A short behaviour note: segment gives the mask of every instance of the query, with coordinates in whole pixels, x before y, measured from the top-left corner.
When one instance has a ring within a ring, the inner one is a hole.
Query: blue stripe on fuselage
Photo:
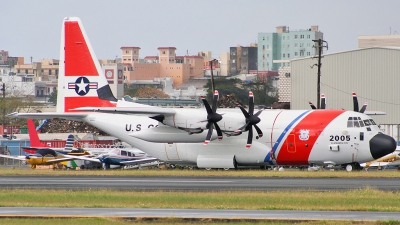
[[[295,123],[306,114],[311,111],[305,111],[305,112],[301,114],[297,117],[286,127],[277,140],[272,149],[273,153],[275,153],[278,147],[285,136],[286,134],[290,129],[293,125]],[[270,165],[274,165],[272,161],[271,162],[270,152],[268,152],[264,160],[264,162],[269,162]]]

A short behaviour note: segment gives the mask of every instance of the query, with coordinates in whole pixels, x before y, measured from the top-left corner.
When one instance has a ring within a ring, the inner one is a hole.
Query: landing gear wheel
[[[349,172],[353,171],[354,167],[354,165],[352,164],[347,164],[345,168],[347,172]]]
[[[210,168],[205,168],[205,170],[210,171],[212,169]]]
[[[110,169],[110,164],[103,163],[103,167],[102,165],[103,169],[104,170],[106,170]]]
[[[31,165],[30,168],[32,169],[36,169],[36,165]]]

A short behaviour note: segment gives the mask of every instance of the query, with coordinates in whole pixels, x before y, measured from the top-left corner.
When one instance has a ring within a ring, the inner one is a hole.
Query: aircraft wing
[[[88,157],[82,156],[65,155],[64,155],[65,158],[70,158],[72,160],[84,160],[88,161],[101,163],[101,161],[99,159],[95,158]]]
[[[134,165],[146,163],[157,161],[159,161],[159,159],[153,157],[149,157],[147,158],[137,159],[128,161],[124,161],[120,162],[121,164],[128,165]]]
[[[400,166],[400,160],[396,160],[396,161],[391,162],[386,165],[388,166]]]
[[[0,153],[0,157],[4,158],[13,159],[24,161],[26,160],[26,156],[13,156],[1,154]]]
[[[369,115],[386,115],[386,112],[378,111],[365,111],[364,114]]]
[[[374,162],[372,163],[367,166],[366,165],[366,163],[364,163],[360,164],[361,167],[377,167],[382,166],[380,167],[384,166],[388,166],[386,165],[390,164],[390,162]]]
[[[87,113],[21,113],[15,112],[5,116],[10,117],[26,118],[39,119],[45,119],[60,118],[68,120],[80,119],[85,117],[89,114]]]
[[[73,158],[69,158],[65,157],[63,158],[57,158],[52,160],[48,160],[47,162],[54,163],[68,161],[76,160]]]
[[[80,107],[73,110],[80,111],[88,111],[99,112],[108,113],[127,114],[155,114],[172,115],[176,114],[176,110],[169,108],[149,107]]]

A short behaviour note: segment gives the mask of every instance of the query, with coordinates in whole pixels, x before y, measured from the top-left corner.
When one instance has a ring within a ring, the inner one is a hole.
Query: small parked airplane
[[[371,168],[384,169],[388,167],[399,167],[400,165],[400,150],[399,150],[394,151],[394,152],[375,160],[368,162],[360,164],[360,166],[367,170],[368,170]]]
[[[45,149],[46,150],[53,150],[57,153],[69,158],[71,155],[74,158],[61,162],[67,166],[65,161],[82,160],[102,164],[104,169],[109,169],[111,165],[116,166],[125,166],[138,165],[148,163],[154,163],[150,165],[157,165],[161,164],[158,159],[153,157],[148,156],[144,152],[139,150],[135,148],[91,148],[87,151],[79,148],[74,148],[74,137],[71,133],[67,139],[65,149],[57,148],[51,148],[47,146],[41,142],[35,128],[34,123],[32,119],[27,120],[28,127],[28,131],[30,139],[30,147],[22,147],[24,151],[33,155],[38,151],[43,153]],[[98,156],[93,156],[92,152],[100,153]],[[85,164],[80,168],[84,168],[89,165]],[[78,167],[76,163],[73,163],[74,167]]]
[[[214,93],[212,106],[203,98],[205,109],[165,108],[155,107],[117,100],[112,93],[107,80],[96,57],[80,19],[75,17],[66,17],[63,22],[61,40],[59,74],[57,113],[13,113],[8,116],[43,119],[58,118],[84,121],[161,160],[172,164],[193,165],[202,168],[236,168],[240,166],[294,165],[298,166],[321,165],[341,165],[349,171],[360,168],[360,163],[367,162],[391,153],[396,149],[396,143],[393,138],[382,133],[371,117],[358,111],[334,110],[266,110],[254,112],[254,95],[249,92],[249,108],[247,112],[242,106],[238,109],[217,109],[218,91]],[[253,127],[257,135],[253,136]]]
[[[158,166],[163,163],[156,158],[149,156],[145,153],[136,149],[121,149],[117,148],[111,150],[107,152],[94,157],[77,157],[80,159],[87,161],[95,162],[103,164],[103,169],[109,169],[113,166],[128,168],[130,166],[136,165],[140,167],[151,166]]]

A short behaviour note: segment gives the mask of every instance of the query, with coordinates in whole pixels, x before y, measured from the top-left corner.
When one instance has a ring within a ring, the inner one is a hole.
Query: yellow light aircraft
[[[33,170],[34,169],[39,165],[53,165],[56,169],[56,165],[63,162],[70,161],[77,159],[75,156],[79,155],[77,156],[89,155],[89,153],[85,151],[81,153],[77,154],[78,153],[73,153],[73,155],[57,153],[55,150],[49,149],[38,149],[35,153],[26,155],[27,156],[13,156],[0,154],[0,157],[18,160],[22,161],[26,161],[30,166]]]

